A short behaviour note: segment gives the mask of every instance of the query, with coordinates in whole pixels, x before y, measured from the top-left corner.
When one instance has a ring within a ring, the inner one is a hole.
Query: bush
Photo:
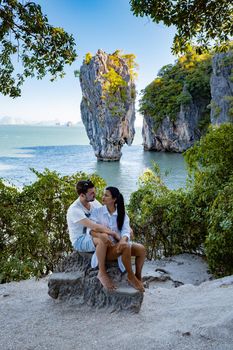
[[[147,170],[141,178],[138,191],[134,192],[131,196],[128,209],[132,227],[135,233],[135,238],[146,246],[147,254],[147,259],[158,258],[164,256],[169,256],[185,252],[195,252],[200,251],[200,247],[204,240],[202,218],[196,210],[191,194],[183,190],[169,190],[161,181],[160,175]]]
[[[186,252],[202,253],[206,254],[211,271],[217,276],[221,276],[233,273],[233,124],[225,124],[209,128],[208,133],[193,147],[184,153],[189,171],[189,177],[186,189],[170,190],[163,184],[158,170],[145,172],[139,182],[139,189],[131,195],[129,206],[129,213],[131,220],[131,224],[135,232],[136,239],[146,245],[148,259],[156,258]]]
[[[212,272],[217,276],[222,276],[229,275],[233,274],[233,177],[221,192],[220,191],[214,202],[212,207],[210,211],[210,219],[209,232],[205,244],[205,249],[209,266]]]
[[[78,180],[88,178],[87,174],[81,172],[70,176],[65,176],[61,177],[57,172],[46,170],[42,173],[33,170],[39,179],[34,183],[25,187],[20,191],[13,187],[5,185],[3,181],[0,182],[0,210],[1,214],[0,225],[1,230],[0,243],[1,247],[0,256],[0,282],[8,282],[12,280],[19,280],[35,276],[39,277],[50,272],[63,256],[72,250],[69,239],[66,218],[66,213],[69,206],[77,197],[75,190],[75,185]],[[95,174],[89,177],[98,189],[97,198],[105,185],[105,181]]]

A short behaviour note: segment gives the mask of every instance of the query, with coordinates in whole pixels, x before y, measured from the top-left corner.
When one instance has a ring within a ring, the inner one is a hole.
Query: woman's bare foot
[[[117,287],[115,285],[106,273],[101,273],[99,272],[97,276],[97,277],[104,288],[110,291],[114,291]]]
[[[142,282],[137,279],[133,273],[132,275],[128,275],[128,281],[130,285],[141,292],[145,292],[145,290]]]
[[[142,277],[140,272],[140,274],[136,272],[135,275],[137,279],[141,282],[142,282]]]

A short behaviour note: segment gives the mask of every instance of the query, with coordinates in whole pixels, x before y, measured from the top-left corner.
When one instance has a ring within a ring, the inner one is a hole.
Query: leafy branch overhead
[[[73,62],[77,56],[74,48],[75,44],[73,36],[68,34],[62,28],[50,26],[47,16],[42,13],[40,5],[33,2],[12,0],[0,0],[0,93],[14,97],[20,96],[21,92],[21,87],[26,77],[34,77],[41,79],[49,72],[52,81],[58,77],[64,77],[64,66]]]
[[[221,51],[226,51],[228,41],[232,39],[233,33],[233,27],[232,23],[233,19],[233,5],[232,1],[226,0],[178,0],[174,1],[170,0],[130,0],[131,9],[135,16],[147,16],[157,23],[162,22],[167,26],[175,26],[177,31],[174,37],[172,49],[174,53],[186,52],[186,50],[190,44],[194,44],[199,47],[199,51],[209,50],[212,46]]]

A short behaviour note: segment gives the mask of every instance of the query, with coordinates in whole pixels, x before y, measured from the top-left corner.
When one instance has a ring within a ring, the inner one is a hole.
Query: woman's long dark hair
[[[117,225],[119,230],[121,230],[124,222],[125,214],[125,210],[124,199],[118,188],[110,186],[105,188],[111,193],[111,194],[114,199],[116,199],[117,211]]]

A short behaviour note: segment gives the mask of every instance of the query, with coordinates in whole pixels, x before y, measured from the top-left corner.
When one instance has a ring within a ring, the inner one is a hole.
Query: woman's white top
[[[129,218],[127,214],[125,214],[124,222],[121,230],[118,229],[117,224],[117,210],[111,214],[109,212],[106,206],[104,204],[104,206],[97,208],[93,209],[89,218],[98,224],[101,224],[109,228],[113,231],[119,233],[119,234],[121,238],[125,236],[128,237],[128,241],[130,244],[130,229]],[[98,261],[95,253],[92,257],[91,266],[94,268],[98,266]],[[125,269],[120,256],[118,259],[118,264],[121,271],[124,273]]]

